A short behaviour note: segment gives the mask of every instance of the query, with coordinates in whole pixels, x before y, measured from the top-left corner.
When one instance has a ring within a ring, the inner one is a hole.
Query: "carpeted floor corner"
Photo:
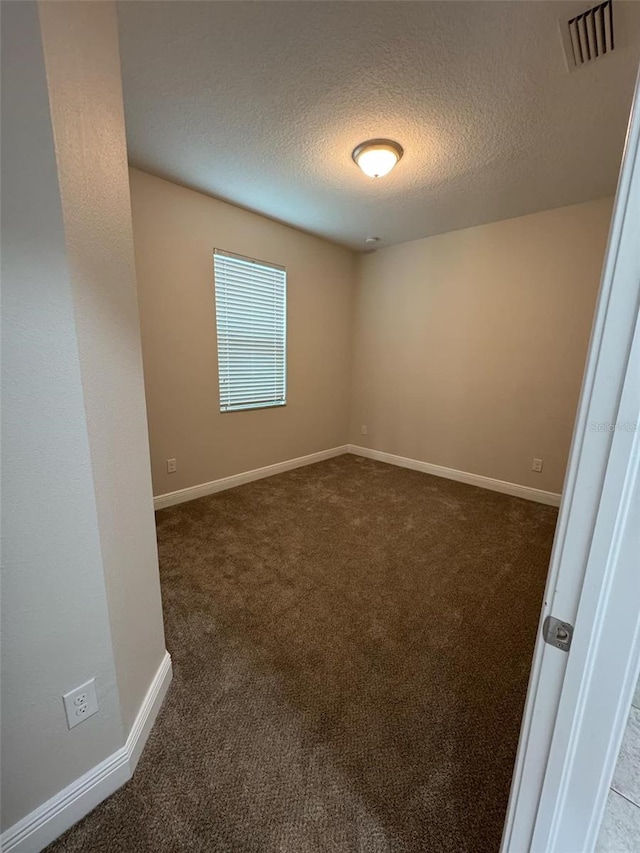
[[[498,853],[538,617],[556,519],[553,508],[348,455],[158,512],[157,521],[167,647],[173,658],[174,680],[133,779],[47,850],[51,853],[162,853],[185,851],[220,853]]]

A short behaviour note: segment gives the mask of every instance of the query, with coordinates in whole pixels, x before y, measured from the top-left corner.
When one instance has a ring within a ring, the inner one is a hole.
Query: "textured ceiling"
[[[140,2],[128,0],[119,4],[123,81],[131,164],[359,250],[366,236],[379,236],[386,245],[600,197],[614,192],[640,50],[640,3],[614,0],[615,52],[571,73],[567,72],[558,24],[594,4],[587,2],[366,2],[303,2]],[[350,158],[355,144],[372,137],[389,137],[400,142],[406,153],[392,174],[375,181],[363,175]]]

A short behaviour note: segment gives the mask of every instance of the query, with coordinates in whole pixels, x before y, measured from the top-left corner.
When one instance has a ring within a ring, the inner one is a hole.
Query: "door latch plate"
[[[543,637],[546,642],[564,651],[568,652],[570,648],[573,634],[573,626],[569,623],[564,622],[552,616],[547,616],[543,625]]]

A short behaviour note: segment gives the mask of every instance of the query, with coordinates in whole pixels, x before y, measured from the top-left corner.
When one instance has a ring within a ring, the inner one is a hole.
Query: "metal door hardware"
[[[543,625],[543,637],[546,642],[564,651],[568,652],[570,648],[573,634],[573,626],[552,616],[547,616]]]

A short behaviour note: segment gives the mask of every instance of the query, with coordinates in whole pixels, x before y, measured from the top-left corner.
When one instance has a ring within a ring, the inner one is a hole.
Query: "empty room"
[[[620,619],[619,655],[605,657],[604,607],[634,600],[621,586],[630,566],[631,464],[636,452],[631,376],[637,337],[640,119],[632,109],[640,56],[640,4],[629,2],[387,2],[316,0],[212,2],[44,2],[2,2],[3,473],[2,684],[2,850],[18,853],[171,853],[175,851],[419,853],[624,853],[640,847],[640,654],[631,611]],[[590,750],[581,747],[590,721],[602,731],[579,789],[567,781]],[[601,540],[612,559],[595,559]],[[554,789],[554,766],[568,768]]]

